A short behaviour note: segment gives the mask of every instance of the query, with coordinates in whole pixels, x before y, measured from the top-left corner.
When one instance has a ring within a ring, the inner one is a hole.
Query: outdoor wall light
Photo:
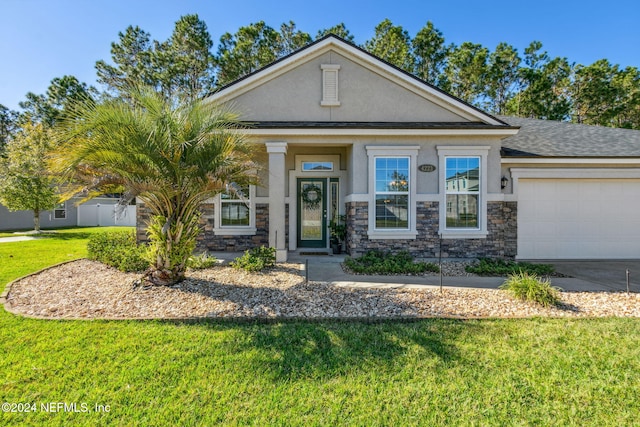
[[[506,176],[502,176],[501,181],[501,189],[505,189],[507,185],[508,181],[508,177],[507,179]]]

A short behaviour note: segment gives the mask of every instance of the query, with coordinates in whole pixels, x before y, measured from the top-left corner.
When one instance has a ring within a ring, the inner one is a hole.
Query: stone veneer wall
[[[358,256],[371,249],[398,251],[407,250],[414,256],[424,258],[436,258],[439,254],[439,240],[438,236],[439,218],[438,202],[418,202],[416,211],[418,236],[415,240],[397,239],[384,239],[370,240],[367,235],[368,221],[368,202],[352,202],[346,204],[346,216],[347,232],[346,243],[347,251],[353,256]],[[479,257],[514,258],[517,252],[517,202],[488,202],[488,237],[481,239],[442,239],[442,257],[459,258],[475,258]],[[249,236],[233,236],[215,235],[213,231],[215,212],[215,204],[205,202],[202,206],[201,224],[203,231],[198,238],[198,250],[221,251],[242,251],[258,246],[268,246],[268,231],[269,227],[268,214],[268,204],[256,204],[256,234]],[[139,242],[146,242],[147,238],[144,225],[150,214],[142,202],[137,204],[137,237]],[[286,217],[286,247],[288,247],[289,209],[288,204],[285,209]]]
[[[198,242],[197,246],[198,250],[203,250],[223,252],[239,252],[260,246],[268,246],[268,213],[269,209],[267,204],[255,204],[256,216],[256,234],[243,236],[214,234],[215,205],[212,203],[204,203],[201,208],[203,212],[200,222],[204,229],[198,237]]]
[[[439,256],[440,243],[438,234],[439,222],[439,211],[438,202],[418,202],[416,212],[418,238],[413,240],[399,239],[382,239],[370,240],[367,235],[368,221],[368,202],[352,202],[346,204],[347,239],[346,237],[347,251],[353,256],[358,256],[371,249],[396,251],[407,250],[415,257],[426,258],[435,258]],[[517,250],[517,202],[488,202],[487,210],[488,228],[488,234],[486,238],[472,239],[442,239],[442,256],[453,258],[473,258],[482,257],[505,258],[515,258]]]
[[[269,245],[268,229],[269,225],[268,216],[268,204],[256,204],[256,234],[247,236],[226,235],[214,234],[215,205],[212,203],[203,203],[201,206],[201,213],[200,224],[203,229],[197,239],[197,250],[202,251],[206,250],[211,251],[243,251],[256,247]],[[149,216],[149,211],[145,207],[143,203],[138,203],[137,208],[137,238],[139,242],[146,242],[148,239],[146,235],[145,228],[146,221]]]

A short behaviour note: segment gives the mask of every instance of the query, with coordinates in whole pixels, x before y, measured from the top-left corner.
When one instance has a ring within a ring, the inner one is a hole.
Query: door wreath
[[[302,191],[301,196],[302,200],[306,206],[311,209],[315,209],[318,208],[322,199],[322,191],[320,187],[316,185],[311,184]]]

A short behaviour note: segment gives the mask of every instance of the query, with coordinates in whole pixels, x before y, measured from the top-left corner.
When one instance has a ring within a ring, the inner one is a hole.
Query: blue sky
[[[110,45],[128,25],[137,25],[152,35],[152,39],[165,40],[170,36],[175,22],[182,15],[196,13],[205,21],[215,43],[224,32],[234,32],[241,26],[261,20],[277,29],[282,22],[293,20],[300,29],[314,36],[318,30],[343,22],[360,44],[372,36],[376,25],[385,18],[390,18],[395,25],[401,25],[413,36],[430,19],[443,33],[447,43],[475,42],[492,49],[501,41],[509,42],[521,52],[533,40],[540,40],[551,56],[563,56],[576,63],[589,64],[604,57],[621,66],[640,66],[640,4],[635,0],[596,1],[558,0],[520,1],[516,0],[478,1],[459,0],[455,2],[422,0],[368,1],[326,0],[315,2],[290,1],[145,0],[0,0],[0,104],[16,110],[27,92],[44,93],[53,78],[69,74],[84,82],[95,85],[95,61],[102,59],[110,61]]]

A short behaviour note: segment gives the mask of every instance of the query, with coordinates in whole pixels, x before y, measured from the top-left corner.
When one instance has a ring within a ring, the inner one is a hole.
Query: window
[[[66,205],[63,201],[63,203],[57,204],[54,209],[54,219],[66,219]]]
[[[251,224],[251,205],[250,186],[238,187],[235,191],[231,190],[225,192],[220,195],[220,227],[249,227]]]
[[[439,233],[446,239],[486,238],[488,234],[487,225],[487,217],[488,201],[491,196],[488,191],[487,165],[491,146],[467,145],[451,145],[447,146],[436,146],[439,160]]]
[[[417,238],[416,209],[416,166],[420,145],[366,145],[368,160],[368,206],[367,235],[369,239],[413,239]]]
[[[327,171],[333,171],[333,162],[318,162],[302,161],[302,171],[306,172]]]
[[[330,178],[330,189],[329,210],[330,208],[329,214],[329,218],[334,221],[339,222],[340,209],[339,208],[339,178]]]
[[[445,162],[446,166],[446,181],[445,186],[447,213],[446,214],[446,228],[467,229],[479,229],[480,187],[480,157],[447,157]]]
[[[409,171],[410,157],[375,157],[375,229],[409,229],[409,196],[410,180]]]

